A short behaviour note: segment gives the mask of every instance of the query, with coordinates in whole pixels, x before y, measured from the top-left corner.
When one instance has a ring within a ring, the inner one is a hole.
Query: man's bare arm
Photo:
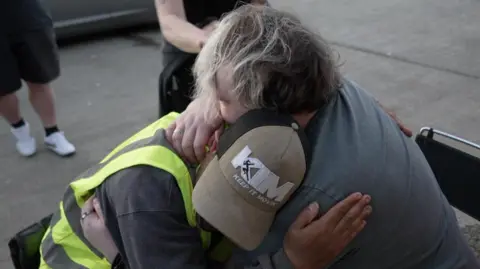
[[[187,21],[185,13],[184,5],[182,0],[155,0],[157,15],[163,36],[171,44],[183,51],[191,53],[198,53],[206,40],[208,36],[208,33],[192,24]]]

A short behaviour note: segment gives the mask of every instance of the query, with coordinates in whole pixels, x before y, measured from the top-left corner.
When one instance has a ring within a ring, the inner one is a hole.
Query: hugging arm
[[[106,219],[95,217],[98,212],[91,213],[82,224],[86,238],[90,234],[111,233],[115,244],[107,244],[91,241],[93,245],[103,253],[113,253],[108,247],[117,246],[120,255],[115,258],[117,269],[124,268],[156,268],[160,265],[167,269],[214,269],[209,264],[198,234],[198,230],[189,226],[184,216],[184,210],[173,211],[144,208],[114,218],[113,223],[118,219],[118,228]],[[324,215],[317,219],[319,212],[319,206],[315,203],[310,205],[299,214],[287,233],[284,240],[284,247],[275,253],[262,255],[258,257],[257,261],[247,266],[237,265],[231,261],[223,265],[223,269],[297,269],[324,268],[333,261],[366,225],[365,220],[371,212],[369,196],[355,193],[335,205]],[[157,197],[168,197],[168,205],[176,197],[181,200],[180,190],[174,184],[169,188],[162,187],[165,193],[160,193],[149,184],[143,185],[153,179],[146,175],[136,185],[150,186],[143,194],[135,193],[145,197],[136,199],[148,201],[147,197],[154,192]],[[102,210],[110,210],[109,205],[103,204]],[[112,199],[102,199],[104,203]],[[99,237],[108,240],[109,236]],[[130,206],[126,208],[131,210]]]

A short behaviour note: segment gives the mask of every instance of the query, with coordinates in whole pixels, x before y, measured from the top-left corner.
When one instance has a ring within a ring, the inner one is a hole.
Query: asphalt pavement
[[[334,45],[342,63],[342,71],[361,85],[388,107],[393,109],[406,125],[416,131],[423,126],[432,126],[478,143],[480,142],[480,26],[480,0],[375,0],[353,1],[299,0],[295,1],[273,0],[273,6],[288,10],[300,15],[302,19]],[[23,90],[19,92],[24,117],[31,125],[38,144],[38,154],[28,159],[18,156],[7,124],[0,125],[0,268],[12,268],[6,242],[15,232],[55,210],[66,186],[77,175],[106,155],[114,146],[157,117],[157,81],[161,66],[161,39],[157,28],[94,38],[61,46],[62,76],[53,84],[56,92],[59,126],[77,147],[77,155],[63,160],[47,150],[43,145],[43,132],[37,116],[29,105],[27,92]],[[459,213],[460,225],[475,224],[473,220]]]

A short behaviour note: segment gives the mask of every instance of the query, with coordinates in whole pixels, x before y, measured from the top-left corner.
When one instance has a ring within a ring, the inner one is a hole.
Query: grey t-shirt
[[[319,202],[321,208],[325,211],[351,193],[359,191],[372,196],[373,213],[368,220],[366,227],[330,268],[337,269],[470,269],[480,268],[479,263],[465,241],[459,229],[455,215],[441,191],[429,166],[421,151],[414,141],[403,134],[395,123],[383,110],[371,96],[351,81],[345,80],[343,87],[330,103],[317,112],[309,124],[306,131],[312,145],[312,163],[303,184],[290,202],[279,212],[268,236],[257,250],[247,253],[238,250],[235,257],[239,261],[254,257],[260,253],[267,253],[280,249],[286,231],[297,215],[306,205],[313,201]]]
[[[150,166],[135,166],[121,171],[109,177],[96,191],[96,195],[99,199],[105,217],[106,225],[112,236],[126,265],[132,269],[152,269],[156,268],[167,269],[237,269],[241,268],[262,269],[293,269],[282,249],[272,255],[260,255],[259,260],[255,259],[252,266],[238,267],[232,262],[225,264],[217,264],[207,259],[206,253],[202,246],[199,230],[190,226],[187,221],[182,195],[174,177],[167,172]]]

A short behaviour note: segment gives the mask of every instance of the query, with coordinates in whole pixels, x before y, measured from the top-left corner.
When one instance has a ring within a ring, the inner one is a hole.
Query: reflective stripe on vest
[[[80,225],[81,209],[85,202],[94,192],[95,188],[101,185],[106,178],[123,169],[137,165],[149,165],[166,171],[174,176],[181,191],[185,207],[187,221],[192,227],[196,227],[196,220],[191,195],[193,190],[192,177],[193,169],[188,169],[182,160],[173,152],[164,135],[164,129],[179,115],[175,113],[170,113],[150,125],[128,139],[117,147],[98,164],[85,172],[69,185],[57,212],[53,215],[50,227],[43,238],[40,251],[41,255],[40,269],[73,268],[81,268],[110,269],[111,266],[101,253],[95,250],[84,236]],[[210,234],[201,230],[202,245],[207,249],[210,244]]]

